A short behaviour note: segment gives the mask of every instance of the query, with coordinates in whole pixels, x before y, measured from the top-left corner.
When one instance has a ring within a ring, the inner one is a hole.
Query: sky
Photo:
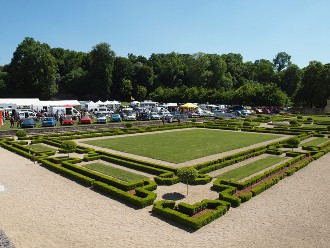
[[[291,61],[302,69],[314,60],[330,64],[330,0],[324,0],[55,0],[0,0],[0,21],[1,25],[0,46],[0,65],[9,64],[14,52],[19,44],[27,37],[31,37],[52,47],[60,47],[66,49],[85,52],[91,51],[94,46],[102,42],[108,43],[117,56],[126,57],[130,53],[148,58],[153,53],[172,53],[191,54],[199,52],[217,54],[238,53],[242,55],[244,62],[265,59],[272,61],[278,52],[285,52],[291,55]]]

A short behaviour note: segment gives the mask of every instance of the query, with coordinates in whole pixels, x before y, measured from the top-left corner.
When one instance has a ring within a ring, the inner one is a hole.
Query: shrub
[[[294,147],[298,147],[298,146],[300,142],[299,138],[295,137],[288,139],[286,142],[289,146],[293,148]]]
[[[68,154],[68,158],[69,157],[69,153],[72,152],[74,152],[75,151],[77,146],[75,142],[70,140],[66,140],[68,141],[63,141],[61,144],[61,149],[65,150]]]
[[[27,136],[27,132],[24,130],[19,130],[16,132],[16,136],[19,138],[26,137]]]
[[[299,124],[297,120],[293,119],[292,118],[289,122],[291,126],[299,126]]]
[[[179,177],[180,181],[186,183],[187,185],[187,196],[188,194],[188,187],[189,183],[193,182],[197,179],[198,175],[198,172],[195,168],[191,167],[183,167],[178,170],[177,175]]]
[[[125,126],[127,128],[129,128],[133,127],[133,124],[131,123],[126,123]]]

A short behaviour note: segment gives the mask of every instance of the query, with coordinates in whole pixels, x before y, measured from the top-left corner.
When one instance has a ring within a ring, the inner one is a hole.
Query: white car
[[[107,116],[104,114],[97,114],[96,117],[96,122],[99,123],[106,123],[107,121]]]
[[[129,121],[136,121],[136,114],[132,112],[128,112],[126,116],[124,116],[124,120]]]
[[[202,112],[203,116],[210,117],[214,117],[215,114],[210,111],[206,110],[205,110]]]
[[[151,112],[150,114],[150,118],[153,120],[160,120],[160,118],[161,118],[159,114],[155,112]]]

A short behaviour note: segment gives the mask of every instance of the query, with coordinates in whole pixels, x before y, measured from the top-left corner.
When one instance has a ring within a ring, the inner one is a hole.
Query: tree
[[[180,181],[186,183],[187,187],[187,196],[188,194],[188,187],[189,183],[195,181],[198,176],[198,171],[195,169],[191,167],[183,167],[179,169],[178,168],[177,176],[179,177]]]
[[[74,152],[75,151],[77,146],[75,142],[70,140],[66,140],[68,141],[63,141],[61,144],[61,148],[64,150],[68,153],[68,157],[69,157],[69,153],[72,152]]]
[[[302,76],[302,71],[298,66],[294,64],[290,64],[287,68],[283,70],[278,73],[279,80],[278,85],[288,96],[292,97],[295,91],[296,91],[297,87],[301,80]]]
[[[311,61],[307,67],[303,69],[303,75],[300,83],[293,97],[296,105],[306,107],[315,107],[322,108],[326,106],[326,101],[330,94],[330,65],[324,65],[320,62],[316,61]]]
[[[114,64],[115,53],[110,49],[110,45],[106,43],[100,43],[93,47],[92,51],[89,53],[88,62],[88,69],[89,71],[88,76],[88,80],[90,97],[95,100],[105,100],[109,99],[110,95],[110,91],[112,83],[112,76]]]
[[[298,146],[300,142],[299,138],[295,137],[289,139],[288,138],[287,143],[292,149],[293,151],[293,148],[298,147]]]
[[[43,44],[31,38],[25,38],[23,42],[19,44],[13,55],[11,62],[8,67],[8,84],[9,96],[14,97],[38,97],[42,99],[49,99],[57,93],[56,77],[57,69],[55,58],[52,56],[50,47],[46,44]]]
[[[140,101],[146,98],[147,92],[147,88],[143,86],[137,85],[136,95],[136,99],[140,100]]]
[[[276,71],[279,72],[286,68],[287,67],[291,64],[291,60],[290,62],[291,57],[290,55],[284,52],[279,52],[275,57],[273,60],[273,63]]]
[[[85,78],[87,73],[86,69],[84,69],[84,61],[86,60],[87,54],[82,52],[77,52],[69,50],[66,50],[62,48],[54,48],[50,51],[56,60],[57,68],[57,75],[56,79],[58,87],[58,97],[62,98],[67,97],[79,97],[83,87]]]

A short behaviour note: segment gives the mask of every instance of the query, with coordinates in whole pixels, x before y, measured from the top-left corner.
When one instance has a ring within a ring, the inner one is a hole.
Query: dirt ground
[[[330,241],[330,153],[309,165],[292,176],[284,179],[278,184],[237,208],[231,208],[227,214],[197,231],[190,232],[160,219],[151,213],[151,207],[139,210],[131,208],[113,199],[104,196],[50,171],[22,157],[0,148],[0,189],[0,223],[0,227],[18,248],[45,247],[49,248],[54,247],[154,247],[307,247],[329,247]],[[214,196],[198,186],[188,188],[190,192],[188,197],[181,199],[188,202],[192,202]],[[179,184],[169,187],[162,186],[156,191],[160,196],[168,192],[177,192],[179,196],[185,194],[185,185]]]

